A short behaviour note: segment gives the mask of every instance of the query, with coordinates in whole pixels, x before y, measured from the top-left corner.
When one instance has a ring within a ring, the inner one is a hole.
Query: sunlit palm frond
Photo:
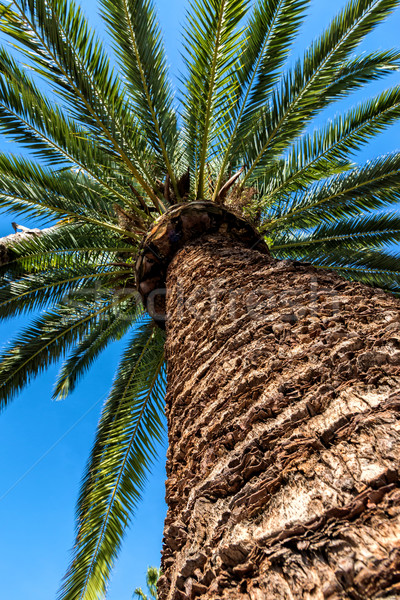
[[[272,230],[277,228],[317,226],[320,222],[327,222],[356,215],[366,210],[375,210],[397,204],[400,198],[400,153],[396,152],[367,163],[361,167],[357,167],[342,175],[337,175],[289,197],[285,203],[281,202],[271,206],[266,215],[265,231]]]
[[[1,409],[36,376],[61,357],[69,346],[89,331],[91,327],[101,319],[102,315],[112,309],[112,300],[108,299],[99,303],[89,302],[83,298],[79,298],[79,306],[77,300],[71,304],[61,304],[38,318],[5,347],[0,358],[1,365],[0,374],[0,403]]]
[[[102,0],[103,14],[110,30],[124,75],[124,79],[131,96],[134,111],[138,116],[147,141],[160,156],[164,162],[166,170],[175,185],[175,174],[171,164],[177,139],[177,120],[173,105],[173,97],[162,39],[156,18],[154,6],[151,0]]]
[[[23,157],[0,155],[0,204],[2,209],[10,210],[13,214],[41,216],[47,224],[56,218],[73,217],[81,221],[94,221],[105,226],[117,225],[117,221],[113,206],[119,199],[118,195],[107,194],[103,187],[87,176],[70,170],[55,172]]]
[[[273,85],[278,78],[280,73],[279,69],[288,55],[292,41],[304,17],[308,3],[301,0],[274,0],[267,2],[260,0],[255,6],[243,35],[244,41],[237,68],[237,84],[236,97],[232,103],[232,122],[225,148],[223,150],[224,156],[216,183],[214,194],[215,199],[221,186],[231,154],[232,146],[237,148],[244,134],[247,134],[248,124],[255,112],[268,101],[268,95]]]
[[[92,264],[84,259],[78,260],[74,257],[63,266],[59,264],[52,268],[47,268],[46,271],[35,274],[30,274],[14,280],[0,288],[0,319],[10,318],[16,315],[44,308],[61,301],[65,298],[72,297],[78,293],[82,296],[92,297],[98,295],[102,287],[110,287],[109,282],[122,275],[130,275],[131,271],[122,271],[115,268],[110,268],[100,260],[94,260]]]
[[[203,198],[205,191],[206,162],[218,152],[219,140],[229,129],[229,113],[232,101],[235,97],[237,84],[238,52],[243,43],[241,32],[238,26],[244,16],[249,0],[192,0],[188,16],[188,25],[185,30],[185,46],[188,56],[186,60],[187,73],[183,103],[184,109],[183,115],[186,132],[186,139],[190,168],[196,175],[196,198]]]
[[[267,184],[263,184],[263,202],[267,204],[279,193],[288,193],[310,184],[321,178],[322,173],[325,177],[336,173],[339,165],[341,171],[345,171],[352,166],[351,157],[372,138],[400,119],[400,87],[396,86],[334,118],[324,127],[302,136],[289,150],[284,165],[279,167],[270,178]],[[264,174],[262,169],[260,169],[260,179]]]
[[[330,26],[306,52],[302,61],[298,61],[294,68],[283,75],[262,114],[256,113],[254,125],[248,127],[248,134],[246,138],[246,161],[249,167],[244,179],[244,183],[250,178],[255,168],[261,164],[266,164],[272,155],[280,154],[292,140],[303,131],[311,119],[331,102],[354,88],[350,75],[359,83],[356,69],[346,71],[347,77],[337,80],[343,61],[349,60],[350,54],[371,30],[375,27],[399,4],[399,0],[364,0],[348,3],[332,22]],[[333,80],[335,84],[335,96],[328,90]],[[375,71],[379,69],[375,63]]]
[[[334,271],[345,278],[381,288],[388,292],[400,295],[400,257],[398,253],[380,249],[376,250],[372,248],[364,249],[347,248],[346,245],[337,244],[336,248],[332,246],[330,250],[321,251],[307,246],[303,247],[299,246],[286,250],[282,248],[276,251],[276,256],[280,258],[294,258],[301,261],[308,261],[317,268]]]
[[[125,530],[139,501],[147,473],[154,459],[163,431],[163,404],[165,380],[164,366],[163,333],[148,322],[138,328],[123,356],[109,397],[104,407],[91,457],[83,483],[78,505],[78,516],[77,544],[74,550],[74,557],[63,584],[60,597],[66,600],[79,600],[95,598],[102,593]]]
[[[82,12],[72,0],[53,1],[39,0],[29,4],[20,0],[15,3],[15,11],[11,11],[6,5],[2,5],[3,12],[0,21],[5,23],[2,28],[5,33],[17,38],[20,44],[34,64],[38,65],[37,70],[52,82],[57,92],[72,105],[69,112],[83,121],[99,138],[101,144],[108,149],[146,191],[156,207],[159,207],[157,196],[153,190],[143,157],[145,146],[140,130],[133,118],[124,117],[124,114],[132,115],[122,97],[118,82],[111,73],[106,56],[99,43],[90,31]],[[120,136],[125,133],[126,140]],[[119,114],[119,122],[115,121]]]
[[[57,226],[50,227],[41,231],[40,235],[27,235],[19,241],[14,241],[10,250],[9,262],[0,266],[0,270],[6,282],[30,273],[40,273],[49,269],[64,268],[85,261],[92,266],[104,264],[105,260],[110,264],[122,254],[132,253],[132,245],[125,245],[117,233],[106,228],[92,225],[80,221],[73,223],[61,223]]]
[[[69,162],[84,167],[82,160],[87,154],[87,163],[86,168],[89,172],[92,164],[94,177],[101,166],[107,167],[109,160],[97,145],[93,144],[86,131],[72,119],[64,114],[53,102],[40,91],[33,80],[24,71],[19,68],[12,57],[0,50],[0,125],[3,133],[8,134],[15,141],[26,147],[34,154],[50,164],[55,165],[65,164]]]
[[[318,252],[321,256],[334,250],[351,249],[359,250],[363,248],[380,248],[388,244],[392,244],[400,241],[400,217],[398,213],[381,213],[377,212],[346,219],[340,219],[331,223],[323,223],[310,231],[297,230],[277,232],[271,246],[274,253],[289,252],[293,249],[300,248],[301,252]]]
[[[328,84],[325,93],[327,100],[338,100],[346,96],[367,84],[381,79],[400,69],[400,54],[398,50],[394,49],[393,50],[377,51],[350,58],[342,63],[334,80]]]
[[[128,331],[139,317],[143,314],[144,310],[141,304],[133,305],[131,297],[125,302],[120,302],[115,308],[115,310],[107,314],[96,326],[92,327],[90,331],[77,345],[64,363],[58,375],[54,390],[54,397],[58,399],[66,398],[76,387],[80,380],[92,365],[101,352],[111,343],[121,339]]]

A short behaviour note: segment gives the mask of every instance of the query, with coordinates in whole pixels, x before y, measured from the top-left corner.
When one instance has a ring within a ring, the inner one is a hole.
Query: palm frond
[[[349,169],[352,165],[349,158],[372,138],[397,121],[400,116],[400,86],[396,86],[336,117],[324,127],[301,137],[289,150],[284,165],[280,165],[263,188],[263,203],[267,203],[279,193],[286,193],[294,191],[319,179],[322,173],[326,177],[334,174],[340,164],[342,171]]]
[[[122,359],[109,397],[104,407],[95,442],[80,494],[77,511],[78,531],[73,561],[67,573],[59,596],[60,600],[79,600],[96,598],[104,592],[112,565],[120,546],[125,530],[140,499],[148,470],[156,454],[156,446],[161,440],[164,427],[162,420],[165,379],[163,341],[164,334],[148,322],[138,328]]]
[[[76,387],[80,380],[103,350],[111,343],[122,338],[132,326],[139,317],[143,314],[144,310],[140,302],[135,304],[130,297],[125,303],[121,302],[115,311],[107,314],[98,324],[91,328],[90,332],[84,337],[74,349],[62,366],[57,378],[54,391],[54,398],[59,399],[66,398]]]
[[[41,231],[41,235],[34,235],[24,238],[19,241],[14,241],[10,250],[11,258],[8,263],[0,266],[0,272],[6,277],[6,281],[31,273],[40,273],[50,269],[64,269],[80,263],[75,261],[86,261],[91,266],[104,264],[105,260],[111,262],[121,255],[131,254],[134,249],[131,245],[123,245],[120,236],[113,231],[102,227],[98,227],[84,223],[79,222],[75,223],[63,223]]]
[[[54,222],[54,218],[63,219],[68,219],[82,223],[89,223],[118,233],[123,237],[138,239],[138,232],[126,231],[119,226],[115,208],[120,198],[106,195],[103,190],[92,181],[84,174],[76,174],[71,171],[52,172],[44,169],[39,165],[24,158],[9,157],[0,154],[0,208],[5,212],[20,215],[39,217],[45,222]],[[140,219],[146,219],[147,215],[141,211],[136,210]],[[145,221],[141,220],[142,231],[145,230]]]
[[[241,86],[243,105],[244,109],[240,115],[240,123],[236,133],[239,137],[247,130],[248,122],[256,111],[264,105],[273,86],[280,74],[280,68],[288,56],[292,42],[295,37],[304,18],[309,4],[309,0],[274,0],[268,3],[260,0],[254,10],[245,33],[247,43],[240,60],[239,79]]]
[[[60,215],[64,217],[73,216],[84,221],[86,216],[92,217],[98,221],[116,225],[116,217],[111,203],[119,200],[118,195],[106,197],[104,188],[85,174],[71,170],[54,171],[24,157],[0,154],[0,191],[3,197],[2,205],[3,209],[7,207],[7,198],[18,197],[31,197],[31,201],[39,213],[43,212],[50,220]],[[15,211],[15,205],[11,205],[11,209]]]
[[[293,230],[277,232],[271,246],[273,252],[278,253],[292,249],[299,248],[301,252],[318,252],[322,256],[334,250],[354,249],[358,250],[362,248],[380,248],[386,245],[395,243],[400,241],[400,217],[397,212],[365,214],[348,219],[342,218],[332,223],[322,223],[311,231]]]
[[[121,202],[127,202],[127,191],[121,183],[121,166],[113,153],[90,137],[87,131],[78,125],[75,120],[65,117],[63,111],[55,105],[52,100],[39,91],[34,81],[20,68],[12,57],[0,48],[0,129],[14,141],[24,146],[44,162],[54,166],[70,164],[77,167],[105,190],[112,193]]]
[[[286,202],[280,202],[272,206],[265,214],[265,231],[296,226],[297,228],[316,226],[322,222],[327,222],[356,215],[366,210],[370,211],[396,204],[400,198],[400,153],[396,152],[366,163],[363,167],[356,167],[347,173],[335,176],[288,197]]]
[[[36,319],[11,342],[6,346],[0,357],[0,407],[2,408],[36,376],[61,357],[72,343],[88,332],[91,327],[101,319],[103,314],[112,309],[112,300],[95,303],[80,297],[79,310],[76,304],[70,305],[59,305]]]
[[[381,51],[376,51],[351,58],[343,62],[340,67],[334,80],[327,86],[325,94],[327,100],[331,100],[336,101],[354,91],[373,81],[377,81],[394,72],[399,70],[400,64],[400,55],[399,51],[395,49]]]
[[[286,147],[307,125],[311,118],[340,96],[354,89],[355,84],[360,85],[356,69],[346,71],[348,76],[336,81],[344,61],[349,60],[350,54],[369,32],[387,16],[399,4],[399,0],[355,0],[348,3],[332,22],[330,26],[322,35],[306,52],[303,61],[298,61],[294,68],[282,77],[271,97],[267,107],[260,113],[256,113],[254,125],[248,128],[249,133],[246,139],[246,161],[249,167],[242,183],[250,179],[254,170],[261,161],[266,165],[272,154],[280,154]],[[334,97],[328,89],[333,80],[336,84]],[[354,86],[350,75],[356,80]],[[379,71],[379,67],[375,64],[375,71]]]
[[[353,281],[357,281],[381,288],[390,293],[400,294],[400,255],[394,252],[386,251],[382,249],[366,248],[359,249],[348,247],[339,243],[335,247],[331,247],[330,251],[322,252],[315,250],[308,246],[295,248],[289,250],[281,249],[275,254],[280,258],[296,258],[297,260],[310,262],[317,268],[335,271],[343,277]]]
[[[273,84],[277,81],[279,74],[279,69],[288,55],[291,43],[294,38],[303,19],[309,2],[302,0],[273,0],[269,2],[259,1],[253,11],[244,34],[245,42],[240,56],[238,68],[238,83],[235,102],[231,110],[233,114],[232,121],[232,129],[229,133],[219,174],[216,182],[214,194],[215,200],[221,186],[230,155],[230,151],[236,140],[241,140],[247,131],[249,121],[254,114],[266,101]]]
[[[83,167],[82,158],[87,156],[88,164],[86,168],[90,172],[90,165],[106,166],[109,161],[90,140],[86,131],[77,124],[73,119],[66,117],[58,107],[38,89],[33,80],[23,71],[19,68],[13,58],[0,48],[0,126],[3,133],[10,135],[14,141],[23,145],[43,160],[54,165],[65,164],[69,162]]]
[[[144,147],[138,126],[131,122],[127,132],[131,137],[130,149],[132,156],[128,154],[123,141],[118,134],[119,129],[114,122],[109,123],[104,99],[98,97],[98,89],[93,87],[93,77],[97,76],[97,85],[101,79],[101,68],[105,69],[105,88],[108,93],[106,105],[113,106],[113,101],[117,101],[116,112],[131,114],[124,103],[118,107],[120,96],[116,96],[118,83],[106,75],[110,74],[108,62],[98,42],[90,32],[82,12],[78,9],[72,0],[55,1],[37,0],[33,4],[19,0],[14,3],[16,10],[11,12],[6,5],[2,4],[3,14],[0,23],[5,20],[4,32],[14,37],[17,35],[19,43],[33,62],[38,64],[37,72],[48,77],[55,85],[55,89],[77,108],[72,109],[72,114],[86,116],[85,122],[105,142],[109,149],[145,191],[156,207],[160,209],[160,204],[154,191],[140,152]],[[137,139],[139,146],[136,150],[132,141]],[[89,54],[94,47],[93,56]],[[90,45],[91,40],[95,45]]]
[[[192,0],[187,17],[189,25],[185,28],[185,47],[190,58],[186,60],[187,74],[185,83],[186,89],[183,103],[187,145],[190,167],[197,176],[196,187],[196,198],[204,198],[206,162],[217,152],[218,140],[229,128],[229,114],[238,84],[236,70],[238,66],[238,51],[243,42],[239,25],[246,11],[248,0]]]
[[[176,182],[170,159],[173,155],[177,139],[177,121],[173,106],[173,97],[161,34],[157,23],[154,5],[151,0],[102,0],[103,16],[109,27],[125,78],[125,82],[132,98],[134,110],[138,116],[146,138],[156,152],[161,155],[172,183],[176,188]]]
[[[92,262],[72,257],[63,265],[57,265],[37,274],[29,274],[11,281],[0,288],[0,320],[8,318],[31,311],[46,308],[50,305],[61,302],[67,297],[71,298],[77,294],[81,296],[98,297],[102,289],[110,287],[110,283],[123,276],[132,277],[132,270],[123,270],[106,266],[109,260],[107,256],[103,260],[96,260]]]
[[[49,80],[53,90],[65,100],[75,118],[94,130],[99,135],[102,131],[97,120],[93,114],[93,109],[106,125],[119,136],[125,127],[135,130],[134,123],[127,104],[123,100],[123,91],[121,84],[112,71],[106,54],[101,44],[89,27],[81,9],[73,0],[58,0],[45,3],[36,2],[36,5],[20,2],[15,2],[15,9],[2,3],[2,14],[0,20],[0,30],[15,40],[20,51],[29,59],[31,68]],[[78,97],[71,81],[82,91]],[[65,76],[65,70],[70,76],[70,81]],[[53,60],[53,55],[57,55],[57,61]],[[53,50],[50,56],[48,49]]]

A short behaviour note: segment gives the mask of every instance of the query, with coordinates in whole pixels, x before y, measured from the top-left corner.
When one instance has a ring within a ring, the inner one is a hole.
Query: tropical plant
[[[357,54],[358,44],[399,5],[399,0],[351,0],[293,66],[287,64],[290,48],[305,17],[309,2],[302,0],[190,0],[185,28],[185,69],[179,105],[175,99],[153,0],[99,0],[116,55],[115,62],[90,28],[80,7],[72,0],[1,0],[0,28],[18,50],[25,66],[6,47],[0,50],[0,124],[2,133],[28,150],[31,157],[0,154],[0,203],[4,211],[49,227],[41,233],[30,231],[3,239],[3,282],[0,292],[0,316],[4,319],[33,311],[34,321],[6,346],[1,357],[0,398],[3,407],[37,374],[64,357],[54,390],[56,399],[68,396],[107,345],[127,335],[128,340],[102,415],[78,500],[76,541],[72,563],[63,582],[60,599],[94,599],[103,593],[127,526],[133,515],[162,435],[165,385],[164,331],[153,323],[138,300],[133,265],[145,235],[156,219],[176,204],[207,200],[243,216],[259,230],[274,257],[308,262],[321,270],[333,270],[349,280],[364,282],[400,294],[400,259],[392,244],[399,241],[400,152],[393,152],[356,165],[355,153],[400,118],[400,86],[391,87],[312,128],[313,120],[336,102],[400,68],[400,51],[389,49]]]
[[[161,570],[156,567],[148,567],[146,577],[146,582],[149,596],[146,595],[141,588],[136,588],[134,592],[138,600],[148,600],[152,599],[157,600],[158,597],[157,592],[157,582],[161,574]]]

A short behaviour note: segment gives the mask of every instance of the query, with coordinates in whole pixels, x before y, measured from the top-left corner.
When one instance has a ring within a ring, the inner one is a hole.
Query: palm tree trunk
[[[207,235],[180,249],[167,270],[167,347],[168,367],[167,412],[169,435],[166,496],[168,504],[159,595],[160,600],[231,600],[392,599],[400,597],[400,500],[399,477],[400,453],[400,301],[377,289],[346,281],[331,272],[288,261],[279,261],[217,235]]]

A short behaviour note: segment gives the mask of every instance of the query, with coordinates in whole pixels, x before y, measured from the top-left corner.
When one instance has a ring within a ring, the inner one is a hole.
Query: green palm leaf
[[[81,221],[91,217],[105,226],[118,223],[111,202],[117,202],[118,196],[110,196],[106,197],[104,189],[85,175],[68,170],[64,170],[57,172],[44,168],[39,164],[22,157],[0,155],[0,201],[3,209],[10,209],[14,214],[16,212],[47,216],[47,222],[53,220],[55,215],[62,217],[75,217]]]
[[[362,0],[349,2],[333,21],[329,28],[307,51],[302,62],[298,61],[293,70],[288,72],[277,85],[268,105],[261,115],[256,114],[254,126],[249,128],[249,145],[246,151],[247,162],[250,166],[243,183],[250,178],[255,168],[268,161],[272,153],[280,153],[305,127],[311,118],[336,98],[354,89],[354,85],[359,82],[354,71],[352,76],[357,80],[353,85],[347,69],[347,77],[337,80],[343,61],[348,60],[351,52],[373,28],[399,4],[399,0]],[[335,80],[335,97],[330,91],[331,82]]]
[[[101,289],[102,285],[107,284],[111,278],[115,279],[117,273],[119,277],[122,272],[115,269],[109,269],[96,262],[92,265],[86,261],[75,261],[63,269],[58,266],[41,273],[27,275],[0,288],[0,319],[8,318],[34,310],[43,309],[50,305],[61,301],[66,297],[72,297],[78,293],[83,296],[87,295],[94,296]],[[128,275],[132,273],[127,271],[122,273]]]
[[[123,245],[119,237],[115,232],[103,227],[98,227],[84,223],[78,222],[76,223],[64,223],[60,226],[54,226],[42,231],[41,235],[28,236],[12,244],[11,259],[8,263],[0,267],[8,281],[21,276],[21,274],[38,273],[51,269],[71,267],[76,264],[82,264],[85,260],[93,266],[104,264],[104,261],[111,262],[121,255],[132,252],[132,245]]]
[[[83,167],[81,163],[82,157],[88,155],[88,171],[91,163],[98,169],[98,165],[108,164],[103,152],[101,155],[99,149],[91,143],[85,130],[77,125],[75,121],[65,117],[60,109],[40,92],[33,81],[21,70],[17,66],[14,60],[1,49],[0,58],[0,125],[3,132],[9,134],[14,141],[22,144],[39,157],[54,165],[64,164],[68,161]],[[92,161],[89,160],[92,153],[94,154]]]
[[[398,71],[400,66],[400,58],[398,50],[390,50],[388,51],[376,51],[365,55],[363,54],[343,62],[338,71],[335,80],[328,85],[326,91],[326,97],[331,100],[337,100],[373,81],[376,81],[395,71]]]
[[[238,143],[247,132],[248,123],[257,110],[267,101],[269,92],[279,76],[279,69],[289,53],[291,43],[304,17],[308,3],[301,0],[274,0],[267,2],[260,0],[254,9],[244,34],[245,40],[238,67],[236,100],[232,109],[234,116],[232,120],[233,127],[226,145],[225,153],[215,187],[214,200],[220,188],[230,156],[232,146]]]
[[[161,34],[158,27],[154,6],[151,0],[102,0],[103,13],[113,38],[118,56],[125,75],[125,81],[131,95],[134,106],[147,140],[162,157],[171,180],[176,183],[171,163],[177,139],[177,124],[176,117],[173,107],[173,99]]]
[[[75,118],[94,130],[98,134],[103,131],[99,123],[99,119],[119,136],[126,127],[135,130],[134,123],[124,101],[120,83],[110,68],[109,61],[101,44],[89,27],[81,9],[72,1],[61,0],[57,2],[38,2],[34,5],[22,2],[15,3],[15,10],[2,3],[3,15],[0,21],[0,29],[15,39],[37,73],[45,77],[53,84],[55,90],[70,106]],[[80,89],[80,94],[75,93]]]
[[[66,398],[76,387],[82,377],[87,371],[99,355],[109,344],[122,338],[133,324],[143,313],[143,309],[141,305],[133,305],[130,299],[126,302],[121,302],[115,311],[108,314],[99,322],[97,326],[92,327],[90,331],[78,344],[62,366],[55,385],[54,393],[54,397],[58,399]]]
[[[323,223],[310,232],[296,230],[279,232],[274,238],[271,248],[275,253],[286,252],[298,248],[307,255],[307,252],[315,252],[316,249],[321,254],[329,253],[334,249],[342,250],[381,247],[388,244],[392,244],[400,241],[400,218],[398,213],[379,213],[359,216],[349,219],[341,219],[332,223]]]
[[[94,40],[81,11],[76,9],[72,0],[61,1],[53,0],[49,3],[45,0],[36,0],[36,3],[15,2],[16,11],[12,12],[3,4],[3,17],[6,23],[3,30],[7,33],[15,36],[16,29],[19,43],[26,47],[28,56],[39,64],[38,72],[47,76],[55,85],[57,92],[61,93],[78,111],[73,108],[71,112],[86,115],[88,123],[106,144],[105,145],[145,190],[157,208],[160,208],[157,196],[149,183],[149,178],[139,151],[144,151],[144,145],[140,143],[131,157],[124,146],[124,141],[119,139],[118,128],[114,122],[110,124],[103,110],[104,102],[99,100],[97,90],[90,78],[86,78],[87,70],[92,78],[104,68],[105,74],[109,71],[107,61],[98,43],[94,43],[95,65],[91,64],[93,60],[92,56],[85,54],[88,48],[92,49]],[[115,100],[116,84],[108,78],[106,85],[109,104]],[[131,124],[126,129],[132,140],[140,137],[138,127]],[[120,105],[119,110],[121,115],[128,111],[126,106]],[[88,36],[90,44],[79,43]],[[130,143],[130,151],[136,147]]]
[[[326,250],[323,255],[318,251],[296,248],[290,251],[290,257],[308,261],[318,268],[335,271],[345,278],[381,288],[388,292],[400,294],[400,254],[383,250],[346,248],[338,245],[330,251]],[[284,258],[289,256],[285,251],[280,250],[278,256]]]
[[[286,203],[281,203],[271,207],[266,216],[267,222],[265,226],[265,231],[297,225],[295,227],[308,227],[324,222],[357,214],[364,210],[380,209],[391,204],[397,204],[400,198],[400,153],[394,153],[370,162],[360,168],[356,168],[343,175],[337,175],[289,198]]]
[[[156,454],[156,446],[160,442],[164,427],[162,417],[165,380],[164,368],[163,333],[148,322],[139,327],[122,358],[111,393],[104,407],[91,457],[83,483],[78,505],[78,519],[79,525],[73,561],[64,581],[60,597],[66,600],[91,599],[97,598],[99,593],[104,593],[104,587],[127,526],[140,498],[147,472]]]
[[[25,159],[0,155],[0,206],[4,212],[10,212],[14,214],[41,217],[43,222],[54,222],[54,218],[68,219],[98,226],[118,233],[122,236],[129,238],[137,239],[137,233],[145,232],[147,215],[138,209],[136,214],[134,231],[127,231],[119,226],[117,213],[115,207],[119,202],[119,196],[106,195],[103,188],[91,180],[87,175],[64,170],[53,173],[44,169],[39,165]],[[129,205],[130,199],[125,197],[125,203]]]
[[[263,203],[268,204],[277,193],[286,193],[294,191],[319,179],[322,173],[326,178],[328,174],[334,174],[339,164],[344,171],[351,167],[350,157],[373,137],[397,121],[400,116],[400,86],[394,88],[387,90],[343,114],[336,117],[323,128],[303,136],[290,148],[285,162],[268,182],[263,185]]]
[[[29,381],[61,357],[68,346],[87,333],[93,325],[99,321],[104,313],[111,310],[113,305],[110,300],[96,304],[80,298],[79,303],[81,309],[77,310],[76,302],[72,305],[59,305],[35,320],[32,324],[7,345],[0,358],[0,408],[6,406],[10,401]]]
[[[185,30],[185,47],[190,57],[186,64],[188,72],[185,84],[186,88],[184,103],[184,117],[190,168],[196,173],[196,198],[203,198],[205,187],[205,171],[206,163],[217,151],[219,139],[229,128],[229,108],[235,95],[238,82],[235,71],[238,66],[238,51],[244,43],[238,25],[244,16],[249,0],[192,0],[188,17],[189,26]]]

